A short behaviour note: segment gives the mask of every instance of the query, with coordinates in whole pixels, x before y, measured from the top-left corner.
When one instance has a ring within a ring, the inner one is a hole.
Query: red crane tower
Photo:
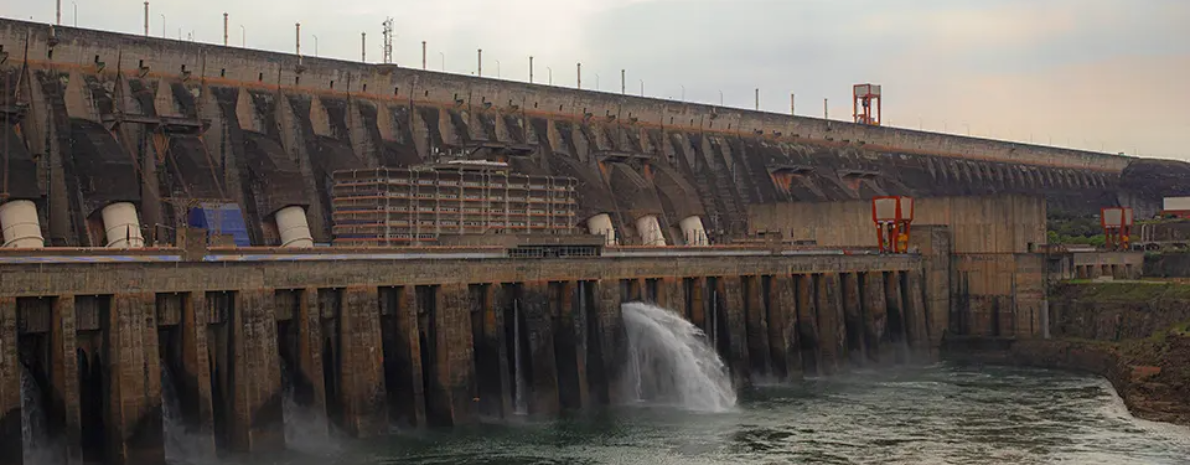
[[[855,123],[878,126],[881,124],[881,86],[872,84],[858,84],[853,86],[853,114]],[[873,102],[875,105],[875,115],[872,108]]]

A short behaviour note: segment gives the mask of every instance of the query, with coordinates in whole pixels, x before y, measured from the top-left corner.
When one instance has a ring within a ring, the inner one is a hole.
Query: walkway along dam
[[[1048,328],[1046,281],[1073,271],[1046,251],[1046,220],[1052,210],[1082,214],[1113,204],[1154,211],[1163,195],[1187,195],[1185,164],[413,70],[0,20],[0,63],[3,164],[0,220],[0,465],[25,464],[28,417],[38,412],[39,448],[61,463],[164,464],[163,391],[176,391],[180,423],[209,452],[266,452],[284,449],[285,398],[323,419],[315,427],[367,438],[401,428],[463,425],[512,417],[519,398],[533,417],[624,402],[625,345],[621,303],[648,300],[680,314],[704,331],[738,385],[835,373],[849,367],[934,361],[945,337],[1044,338]],[[870,199],[888,195],[916,198],[909,254],[877,254]],[[1087,254],[1074,264],[1081,275],[1137,276],[1141,266],[1135,253]]]

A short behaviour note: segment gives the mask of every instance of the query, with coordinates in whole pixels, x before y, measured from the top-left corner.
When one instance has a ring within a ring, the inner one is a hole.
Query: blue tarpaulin
[[[251,246],[242,211],[238,205],[233,203],[225,204],[205,204],[190,210],[188,223],[190,227],[206,229],[209,234],[227,234],[232,236],[236,246],[241,247]]]

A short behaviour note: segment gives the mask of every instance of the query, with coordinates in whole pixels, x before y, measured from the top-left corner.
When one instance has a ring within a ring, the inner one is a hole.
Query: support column
[[[684,315],[684,311],[686,307],[686,298],[683,285],[683,281],[681,278],[667,277],[659,280],[658,285],[658,305]]]
[[[902,287],[906,295],[905,315],[908,341],[911,349],[911,357],[916,358],[928,356],[930,352],[930,335],[927,328],[924,301],[924,283],[922,272],[918,270],[910,270],[906,275],[906,285]]]
[[[725,331],[729,339],[729,354],[725,357],[728,361],[736,386],[742,386],[751,382],[751,377],[748,348],[746,317],[745,313],[746,305],[743,279],[739,276],[729,276],[719,280],[723,288],[724,300],[726,304],[722,310],[726,313],[727,328],[720,328],[721,331]]]
[[[797,333],[797,312],[795,294],[795,287],[792,277],[788,275],[773,276],[769,288],[768,305],[768,335],[775,374],[783,380],[802,379],[802,360]]]
[[[848,273],[842,276],[843,323],[845,330],[845,345],[847,349],[848,359],[853,365],[862,366],[866,358],[866,341],[864,329],[864,324],[858,274]]]
[[[822,373],[822,357],[821,342],[819,338],[819,324],[817,318],[817,302],[815,296],[815,285],[813,275],[795,275],[798,324],[798,336],[803,365],[803,373],[814,375]]]
[[[884,272],[885,298],[889,324],[886,342],[890,342],[881,348],[893,355],[893,359],[898,363],[906,363],[908,359],[907,332],[905,315],[903,302],[904,296],[901,284],[900,272]]]
[[[529,370],[531,375],[529,405],[530,415],[555,416],[560,410],[556,357],[554,350],[553,317],[550,287],[550,283],[546,281],[533,281],[524,283],[521,309],[528,333],[530,365]]]
[[[104,323],[104,344],[106,351],[104,359],[104,379],[106,390],[104,411],[108,445],[106,462],[113,465],[132,464],[165,464],[161,410],[161,377],[158,350],[155,296],[151,294],[115,294],[112,299]]]
[[[23,459],[21,369],[19,360],[16,297],[0,297],[0,465],[22,465]]]
[[[509,370],[508,351],[506,346],[504,305],[507,301],[503,287],[498,284],[481,285],[473,291],[479,296],[472,299],[473,315],[479,315],[482,320],[480,333],[475,335],[473,343],[476,369],[477,389],[479,399],[478,412],[480,416],[492,418],[505,418],[511,416],[514,411]]]
[[[887,305],[885,296],[883,272],[866,272],[861,275],[863,290],[861,312],[864,324],[865,349],[869,361],[876,363],[881,363],[881,341],[886,331],[887,319]]]
[[[77,347],[75,319],[76,312],[74,295],[56,297],[52,309],[51,346],[51,392],[49,398],[47,416],[52,424],[60,421],[61,430],[57,431],[63,437],[67,465],[82,465],[81,433],[81,412],[79,403],[78,366],[76,353]]]
[[[705,314],[706,316],[707,294],[707,281],[705,277],[692,278],[688,319],[693,325],[701,329],[707,328]]]
[[[439,369],[433,370],[437,377],[434,381],[441,390],[445,402],[449,407],[449,425],[454,426],[472,423],[475,419],[475,402],[476,392],[474,384],[472,356],[474,351],[471,331],[469,290],[466,284],[447,284],[440,287],[435,315],[435,333],[437,348],[434,361]]]
[[[838,274],[830,273],[817,276],[816,280],[817,292],[817,314],[819,326],[819,337],[823,362],[822,369],[824,373],[831,374],[838,371],[846,358],[846,331],[844,320],[840,278]]]
[[[233,313],[229,327],[232,337],[231,377],[230,381],[231,409],[229,420],[230,444],[232,449],[241,452],[260,452],[279,451],[285,449],[280,372],[276,341],[276,329],[274,296],[271,290],[248,290],[236,292]]]
[[[216,448],[214,434],[214,418],[211,387],[211,377],[207,338],[208,310],[205,292],[190,292],[183,303],[182,316],[180,324],[182,343],[182,372],[175,387],[184,398],[191,401],[181,407],[192,427],[194,437],[201,438],[203,451],[202,456],[211,457],[215,456]]]
[[[593,336],[588,367],[590,368],[589,385],[595,399],[604,404],[616,404],[621,400],[619,378],[621,362],[625,359],[626,338],[623,327],[619,279],[603,279],[596,284],[597,299],[596,306],[589,315],[589,321],[595,324],[589,325],[589,330]]]
[[[297,373],[291,374],[294,378],[295,394],[301,391],[297,389],[299,383],[309,390],[310,397],[306,406],[309,411],[318,412],[327,412],[326,386],[324,371],[324,363],[333,363],[333,360],[323,360],[323,343],[322,313],[319,303],[318,289],[312,287],[301,290],[292,324],[297,325]],[[326,434],[325,426],[320,424],[318,434]],[[325,419],[326,415],[319,415],[315,417]]]
[[[358,437],[370,437],[386,433],[388,425],[383,359],[377,355],[382,353],[383,347],[380,331],[379,292],[375,286],[352,286],[344,290],[339,323],[340,334],[339,375],[339,405],[343,407],[341,425],[348,434]],[[303,351],[302,358],[306,356],[308,351]]]
[[[591,299],[586,294],[588,290],[584,283],[560,282],[552,285],[556,293],[551,299],[554,318],[554,348],[557,362],[558,386],[560,401],[563,408],[579,410],[584,409],[589,405],[589,393],[586,377],[586,362],[585,323],[583,319],[586,303]]]
[[[384,326],[382,333],[386,379],[387,401],[390,419],[400,424],[411,426],[426,426],[425,394],[422,376],[421,355],[415,286],[404,286],[397,288],[386,288],[386,295]]]
[[[771,356],[769,346],[768,316],[764,301],[762,280],[766,277],[756,276],[749,276],[744,278],[744,300],[745,306],[747,342],[749,356],[750,370],[754,377],[768,377],[773,375]]]

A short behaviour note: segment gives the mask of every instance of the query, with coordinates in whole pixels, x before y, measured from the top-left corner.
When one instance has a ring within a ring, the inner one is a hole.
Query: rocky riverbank
[[[1051,340],[1023,340],[956,339],[947,341],[944,356],[953,361],[1028,366],[1089,372],[1104,376],[1110,381],[1133,414],[1141,418],[1190,426],[1190,284],[1119,283],[1062,285],[1051,296]]]

